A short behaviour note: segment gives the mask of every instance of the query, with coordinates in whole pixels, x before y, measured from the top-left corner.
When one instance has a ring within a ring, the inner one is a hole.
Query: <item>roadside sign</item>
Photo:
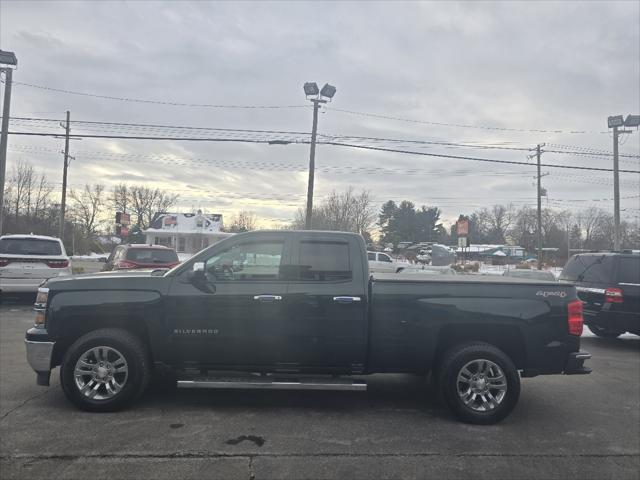
[[[467,247],[467,237],[463,237],[465,236],[461,237],[458,237],[458,246],[463,249]]]
[[[608,126],[609,128],[620,127],[624,125],[624,120],[622,115],[618,115],[616,116],[612,116],[608,117]]]
[[[459,236],[467,236],[469,231],[469,219],[466,217],[460,216],[456,224],[457,234]]]
[[[115,222],[117,225],[121,225],[125,226],[130,225],[130,214],[122,212],[116,212]]]

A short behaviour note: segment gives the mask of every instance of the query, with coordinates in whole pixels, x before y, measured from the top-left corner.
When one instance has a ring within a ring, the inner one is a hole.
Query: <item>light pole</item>
[[[303,88],[306,96],[313,104],[313,119],[311,139],[308,180],[307,199],[305,225],[305,230],[310,230],[312,225],[313,194],[314,184],[315,158],[315,153],[317,130],[318,111],[320,104],[325,103],[331,100],[335,94],[336,90],[334,86],[327,84],[320,90],[315,82],[306,82]]]
[[[4,71],[5,77],[5,84],[3,105],[2,120],[0,138],[0,235],[3,231],[4,196],[6,167],[6,155],[8,139],[8,132],[10,112],[10,106],[12,79],[12,70],[17,67],[17,59],[14,53],[0,50],[0,73]]]
[[[619,134],[632,133],[632,130],[618,130],[618,128],[624,126],[637,128],[640,124],[640,115],[629,115],[624,120],[622,115],[608,117],[608,128],[613,128],[613,161],[614,183],[614,251],[621,251],[620,230],[620,204],[619,181],[619,155],[618,151],[619,141]]]

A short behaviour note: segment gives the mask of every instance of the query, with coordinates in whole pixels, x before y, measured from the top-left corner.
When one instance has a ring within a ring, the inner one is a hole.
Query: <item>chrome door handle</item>
[[[349,296],[335,296],[334,298],[333,296],[333,301],[340,303],[348,303],[359,302],[361,301],[361,297]]]
[[[253,298],[254,300],[262,302],[269,302],[280,301],[282,300],[282,296],[276,295],[267,294],[263,295],[255,295]]]

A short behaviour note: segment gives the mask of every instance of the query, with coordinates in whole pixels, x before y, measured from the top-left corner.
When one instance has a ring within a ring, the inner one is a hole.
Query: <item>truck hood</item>
[[[138,270],[107,272],[88,274],[75,275],[50,279],[43,285],[53,291],[92,290],[97,290],[101,289],[108,290],[164,290],[172,278],[163,276],[168,270],[163,269],[150,270]]]

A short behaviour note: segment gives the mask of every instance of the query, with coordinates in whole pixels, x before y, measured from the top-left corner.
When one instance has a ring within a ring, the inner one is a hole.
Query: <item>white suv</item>
[[[47,279],[71,274],[70,260],[60,239],[54,237],[33,235],[6,235],[0,237],[0,292],[36,292],[40,284]]]

